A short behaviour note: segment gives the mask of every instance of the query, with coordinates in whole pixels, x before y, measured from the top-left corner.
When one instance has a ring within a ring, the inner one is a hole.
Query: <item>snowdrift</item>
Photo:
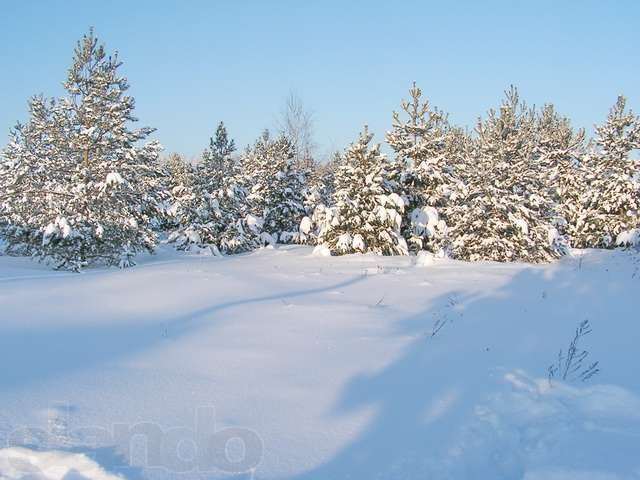
[[[627,251],[579,251],[555,264],[543,266],[488,263],[473,264],[433,258],[358,256],[332,257],[314,255],[312,247],[278,247],[232,257],[187,255],[164,250],[128,270],[90,270],[82,274],[57,273],[23,259],[0,257],[0,363],[0,435],[8,447],[0,452],[0,479],[21,478],[15,464],[46,479],[180,478],[357,479],[635,479],[640,475],[640,378],[636,373],[640,276],[637,256]],[[585,382],[576,377],[548,379],[548,369],[569,346],[579,323],[588,318],[592,332],[580,340],[579,350],[588,352],[587,362],[599,362],[600,372]]]

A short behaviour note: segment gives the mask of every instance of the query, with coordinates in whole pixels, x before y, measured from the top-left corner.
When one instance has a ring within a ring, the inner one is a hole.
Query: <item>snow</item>
[[[640,229],[634,229],[622,232],[617,236],[616,241],[616,245],[621,246],[640,246]]]
[[[403,199],[396,193],[392,193],[387,196],[389,202],[386,203],[390,203],[395,207],[402,211],[405,207],[405,203]]]
[[[124,183],[124,180],[122,176],[117,172],[111,172],[107,174],[105,183],[107,184],[105,185],[119,185]]]
[[[246,216],[246,222],[249,228],[253,231],[257,233],[259,233],[263,226],[264,222],[262,218],[261,217],[257,217],[250,214]]]
[[[357,251],[362,251],[363,253],[366,249],[366,245],[363,238],[361,234],[356,234],[353,236],[352,243],[352,248]],[[383,232],[381,233],[385,233],[387,232]]]
[[[199,233],[191,229],[187,229],[184,233],[187,241],[188,242],[196,245],[201,243],[201,239]]]
[[[327,257],[331,256],[331,252],[329,248],[325,245],[320,244],[320,245],[315,246],[311,255],[323,257]]]
[[[436,230],[440,224],[439,216],[437,211],[434,207],[426,206],[428,207],[417,208],[412,211],[411,216],[411,223],[413,231],[418,235],[424,235],[431,237],[436,234]]]
[[[300,232],[304,234],[308,234],[312,231],[313,225],[312,221],[308,216],[304,216],[300,224],[300,229],[299,227]]]
[[[122,477],[106,473],[100,466],[83,454],[73,454],[62,452],[40,452],[22,448],[6,448],[0,450],[0,479],[5,480],[23,480],[27,478],[43,480],[121,480]]]
[[[427,267],[433,265],[436,261],[436,256],[432,253],[425,251],[420,251],[416,256],[415,261],[415,265],[419,267]]]
[[[528,235],[529,233],[529,227],[526,221],[522,218],[510,215],[510,220],[521,230],[523,234]]]
[[[341,251],[347,251],[350,247],[352,244],[352,240],[353,242],[352,236],[348,233],[342,233],[338,238],[337,245],[336,243],[337,248]]]
[[[97,129],[97,127],[93,126],[94,127],[86,128],[82,128],[80,134],[81,132],[81,135],[89,136],[93,136],[94,133]],[[113,107],[117,106],[115,105],[111,106]]]
[[[72,235],[73,231],[66,218],[62,217],[57,217],[55,221],[49,224],[45,227],[43,231],[43,235],[42,244],[46,245],[50,242],[52,237],[57,236],[64,238],[66,238]]]
[[[178,252],[164,245],[155,256],[141,256],[131,269],[89,269],[84,273],[55,272],[23,258],[0,257],[0,436],[7,448],[0,450],[0,479],[22,478],[11,457],[40,470],[44,479],[246,478],[307,480],[374,479],[635,479],[640,471],[640,379],[637,373],[639,259],[634,251],[579,251],[551,265],[468,263],[442,258],[381,257],[374,255],[319,256],[312,247],[278,246],[236,256],[217,257]],[[588,317],[593,332],[580,343],[602,370],[587,382],[565,383],[547,380],[547,368],[568,345],[578,324]],[[200,447],[202,438],[212,439],[212,455],[196,456]],[[145,443],[132,433],[143,431],[150,440],[145,456]]]

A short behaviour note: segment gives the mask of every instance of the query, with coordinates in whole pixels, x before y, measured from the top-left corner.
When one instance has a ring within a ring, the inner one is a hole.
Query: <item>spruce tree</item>
[[[538,167],[538,172],[542,189],[541,193],[550,203],[550,221],[551,225],[550,238],[555,249],[563,253],[569,253],[571,244],[571,225],[575,223],[580,211],[580,198],[586,188],[585,178],[580,162],[584,149],[584,130],[575,131],[571,126],[569,119],[560,116],[552,104],[548,104],[538,113],[536,123],[536,143],[534,153]]]
[[[453,240],[452,251],[454,257],[471,261],[482,260],[544,262],[557,257],[563,253],[554,236],[555,229],[552,224],[553,202],[544,195],[545,189],[544,176],[540,174],[541,165],[536,154],[536,131],[535,112],[520,101],[517,91],[513,86],[506,94],[499,111],[490,110],[487,118],[478,122],[476,142],[467,160],[466,175],[466,195],[448,209],[448,218],[453,219],[450,234]]]
[[[57,268],[77,270],[85,265],[98,264],[128,266],[137,252],[154,248],[156,239],[151,227],[151,214],[155,209],[158,176],[157,159],[161,147],[156,141],[138,145],[154,131],[150,128],[131,129],[129,124],[133,122],[134,99],[125,93],[129,87],[125,78],[119,74],[120,62],[117,55],[108,56],[91,30],[77,45],[72,66],[64,86],[68,94],[60,100],[47,102],[37,97],[30,101],[30,121],[15,128],[5,153],[7,173],[4,177],[5,202],[11,216],[11,227],[4,231],[10,253],[31,255],[50,262]]]
[[[304,199],[306,188],[306,179],[303,171],[298,168],[294,161],[294,149],[290,140],[282,135],[275,139],[271,138],[269,132],[265,131],[252,147],[247,150],[243,160],[243,167],[248,179],[250,190],[248,197],[249,207],[254,219],[253,223],[260,231],[262,243],[289,243],[297,240],[300,222],[305,215]]]
[[[182,248],[186,238],[179,239],[180,235],[176,233],[180,230],[183,225],[190,224],[195,215],[198,205],[199,193],[197,187],[197,178],[195,169],[193,165],[184,160],[182,156],[176,153],[172,153],[166,159],[163,164],[165,175],[164,182],[165,194],[168,204],[166,210],[167,214],[166,223],[166,229],[172,232],[169,239],[178,243],[179,248]]]
[[[35,200],[42,192],[46,192],[49,186],[63,180],[64,176],[55,171],[49,171],[44,161],[52,152],[50,133],[53,123],[51,110],[54,104],[40,96],[33,96],[29,102],[29,121],[25,124],[19,124],[11,131],[8,144],[3,152],[0,173],[0,222],[4,227],[1,233],[8,242],[7,252],[11,254],[30,254],[32,243],[37,242],[38,228],[26,221],[33,212],[41,216],[45,213],[42,206],[34,212]],[[49,195],[57,195],[53,190]]]
[[[310,182],[305,199],[305,207],[306,215],[302,220],[300,224],[298,237],[296,239],[298,243],[316,245],[318,240],[318,236],[328,223],[332,217],[332,209],[335,186],[335,174],[342,161],[342,155],[339,151],[334,153],[326,164],[318,164],[315,173]]]
[[[404,200],[393,191],[392,172],[391,166],[380,152],[380,145],[369,146],[373,136],[365,127],[358,140],[347,149],[342,162],[335,174],[334,209],[323,212],[326,216],[320,230],[318,241],[334,255],[353,253],[373,253],[387,255],[408,255],[408,248],[406,242],[401,234],[402,216],[404,212]]]
[[[580,209],[571,225],[571,234],[577,247],[586,248],[612,248],[618,245],[626,245],[637,242],[640,238],[640,161],[631,154],[640,147],[640,119],[631,111],[626,111],[626,99],[620,95],[610,111],[605,123],[596,128],[596,140],[597,150],[585,156],[582,165],[587,187],[580,199]]]
[[[336,151],[331,156],[326,164],[322,168],[322,193],[321,198],[323,204],[330,206],[333,200],[335,191],[335,176],[337,171],[344,161],[342,152]]]
[[[393,126],[386,136],[386,140],[395,152],[394,168],[398,189],[406,204],[402,232],[412,250],[426,249],[436,253],[447,246],[445,208],[461,188],[460,181],[456,176],[454,165],[455,160],[450,153],[455,133],[450,126],[446,114],[439,110],[431,107],[428,101],[422,102],[422,91],[414,83],[409,92],[411,99],[402,101],[401,108],[407,118],[403,120],[398,112],[393,112]]]
[[[178,248],[187,250],[193,248],[208,249],[216,253],[232,254],[251,250],[257,246],[257,238],[247,222],[246,192],[237,160],[232,155],[235,150],[234,140],[230,139],[224,125],[221,121],[216,130],[215,136],[210,139],[209,148],[203,152],[202,160],[194,171],[191,186],[185,190],[187,208],[183,211],[177,228],[169,239],[177,243]]]
[[[324,167],[318,164],[312,164],[314,165],[309,165],[303,170],[306,181],[306,185],[304,191],[304,199],[303,201],[305,213],[308,216],[312,214],[316,206],[324,203],[325,188]]]
[[[229,138],[227,130],[223,122],[219,122],[214,137],[210,138],[209,147],[202,153],[202,160],[199,166],[198,170],[205,185],[208,190],[216,190],[226,184],[231,184],[237,174],[237,163],[231,154],[236,150],[234,140]]]

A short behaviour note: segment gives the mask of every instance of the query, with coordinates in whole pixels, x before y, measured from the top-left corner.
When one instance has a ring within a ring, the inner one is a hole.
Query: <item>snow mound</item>
[[[415,264],[416,267],[425,267],[433,265],[436,261],[436,257],[433,253],[425,251],[421,251],[416,255]]]
[[[107,176],[105,181],[106,185],[120,185],[124,183],[125,182],[122,176],[117,172],[110,172]]]
[[[413,233],[419,236],[425,235],[429,237],[435,236],[438,230],[442,231],[446,229],[446,225],[439,217],[438,211],[434,207],[428,206],[427,207],[417,208],[412,211],[411,216],[411,222]]]
[[[640,246],[640,229],[633,229],[631,230],[622,232],[617,236],[616,241],[616,246]]]
[[[42,480],[61,480],[65,479],[82,480],[121,480],[122,477],[108,473],[96,463],[85,455],[81,454],[53,451],[44,452],[23,448],[10,448],[0,449],[0,480],[16,480],[28,478]]]
[[[460,443],[451,449],[452,471],[461,475],[457,470],[462,465],[466,472],[473,472],[475,478],[569,479],[574,480],[617,479],[628,478],[618,472],[633,463],[633,447],[629,442],[629,430],[636,431],[640,420],[638,413],[640,398],[622,388],[609,385],[599,385],[588,387],[556,383],[552,385],[545,379],[533,379],[520,370],[504,374],[502,391],[491,393],[484,403],[477,404],[474,409],[475,420],[464,426]],[[600,458],[608,458],[610,463],[602,462]]]
[[[317,245],[314,249],[312,253],[313,256],[323,257],[327,257],[331,256],[331,251],[326,245],[322,244],[321,245]]]
[[[302,220],[299,228],[300,232],[304,234],[308,234],[312,231],[313,225],[312,221],[308,216],[304,216]]]

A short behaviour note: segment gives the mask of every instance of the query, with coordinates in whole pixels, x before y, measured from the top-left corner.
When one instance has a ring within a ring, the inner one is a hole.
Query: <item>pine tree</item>
[[[269,132],[265,132],[246,153],[243,160],[243,167],[250,185],[250,192],[247,198],[254,219],[253,223],[260,229],[262,243],[289,243],[297,240],[300,222],[305,215],[304,199],[306,188],[306,179],[304,173],[296,167],[294,160],[294,151],[293,146],[289,139],[282,135],[275,139],[271,138]]]
[[[171,153],[166,159],[163,166],[168,179],[167,182],[168,188],[173,191],[175,188],[181,189],[193,187],[196,181],[196,169],[192,164],[188,162],[178,153]]]
[[[9,206],[7,202],[6,193],[4,193],[0,193],[0,242],[2,241],[3,235],[3,231],[9,226],[11,215],[9,210]],[[4,192],[7,186],[9,185],[10,167],[9,163],[4,158],[4,152],[0,150],[0,187]],[[3,247],[1,243],[0,244],[0,255],[2,255]]]
[[[302,170],[306,181],[306,185],[304,191],[304,198],[303,202],[306,215],[311,215],[316,205],[323,203],[323,199],[325,192],[325,185],[324,170],[323,166],[315,162],[308,164]]]
[[[344,161],[342,152],[336,151],[331,156],[327,163],[322,167],[322,182],[323,188],[321,199],[322,197],[322,203],[328,206],[332,204],[335,192],[335,177],[336,173]]]
[[[237,164],[232,155],[236,149],[234,140],[229,138],[227,130],[223,122],[219,122],[214,137],[210,138],[209,148],[203,152],[202,159],[198,170],[208,190],[217,190],[225,184],[232,183],[228,180],[233,180],[237,173]]]
[[[541,193],[550,203],[551,226],[550,235],[555,249],[564,254],[569,253],[571,242],[570,226],[575,223],[580,209],[580,198],[586,187],[584,174],[579,162],[583,154],[585,134],[583,130],[574,131],[568,119],[559,115],[551,103],[543,107],[536,120],[536,143],[534,153],[538,167],[538,175],[543,189]]]
[[[156,141],[137,146],[154,130],[149,128],[130,129],[129,124],[137,120],[133,117],[134,99],[126,94],[128,87],[127,80],[117,72],[121,64],[116,55],[108,57],[91,30],[77,45],[73,63],[64,86],[68,95],[58,101],[47,102],[38,97],[31,99],[29,123],[14,128],[5,155],[9,171],[4,180],[5,202],[10,213],[12,226],[5,231],[9,253],[29,254],[51,262],[58,268],[77,270],[88,264],[130,265],[135,254],[142,250],[153,250],[156,240],[151,225],[151,214],[156,208],[154,196],[158,179],[157,157],[161,147]]]
[[[447,240],[446,235],[447,228],[444,207],[454,198],[461,187],[461,182],[456,176],[454,166],[455,159],[450,154],[452,142],[457,133],[450,127],[446,114],[437,109],[432,109],[428,101],[421,101],[422,91],[414,83],[409,92],[411,99],[402,101],[401,107],[407,118],[403,120],[398,112],[393,112],[393,126],[386,136],[386,140],[395,152],[395,175],[399,191],[406,204],[402,230],[405,238],[412,249],[417,250],[426,249],[436,253],[446,247]]]
[[[587,187],[580,199],[580,208],[571,225],[571,234],[577,247],[586,248],[609,248],[638,242],[640,236],[640,161],[632,156],[632,152],[640,148],[640,119],[630,111],[626,111],[626,99],[620,95],[612,108],[605,123],[596,128],[596,144],[599,149],[584,157],[582,166]]]
[[[390,165],[381,153],[379,144],[369,148],[373,135],[365,128],[358,140],[346,150],[342,164],[338,167],[335,176],[334,208],[326,212],[326,217],[317,241],[333,254],[364,253],[368,252],[386,255],[408,255],[407,244],[401,234],[402,217],[404,210],[404,202],[400,196],[393,192],[392,175]]]
[[[301,221],[299,228],[299,233],[296,241],[303,244],[316,245],[321,231],[325,228],[328,223],[333,216],[333,211],[331,207],[333,203],[335,180],[335,174],[342,161],[342,155],[339,151],[334,153],[326,164],[318,164],[313,176],[309,181],[310,185],[307,189],[307,194],[305,197],[305,207],[306,215]]]
[[[246,191],[243,185],[238,163],[232,155],[235,150],[234,140],[230,140],[225,125],[220,121],[214,137],[210,139],[209,148],[203,152],[202,160],[194,172],[190,188],[186,189],[188,207],[180,217],[178,227],[169,238],[181,249],[190,249],[194,247],[201,249],[208,249],[216,253],[232,254],[251,250],[257,246],[257,238],[247,221]]]
[[[189,222],[197,208],[197,201],[199,193],[196,187],[196,174],[194,166],[177,153],[171,153],[164,161],[162,165],[165,175],[163,180],[164,196],[167,205],[165,209],[166,213],[165,226],[166,230],[173,232],[170,238],[173,241],[178,239],[175,233],[181,226]]]
[[[235,143],[234,139],[230,139],[226,128],[224,122],[220,121],[217,127],[214,137],[210,138],[210,145],[209,150],[213,156],[215,156],[223,158],[228,157],[236,151]]]
[[[52,184],[63,178],[57,171],[49,172],[42,160],[48,158],[52,153],[51,139],[48,133],[53,122],[51,111],[53,104],[40,96],[34,96],[29,102],[30,121],[26,124],[18,124],[10,133],[9,142],[3,153],[0,171],[0,211],[3,237],[8,240],[7,252],[11,254],[30,254],[30,247],[34,237],[38,235],[33,226],[27,224],[25,220],[32,212],[41,215],[41,211],[34,211],[34,200]],[[49,195],[56,195],[55,191]]]
[[[562,249],[558,248],[552,223],[553,211],[553,202],[544,196],[545,189],[544,176],[540,174],[541,167],[536,154],[536,126],[534,110],[521,103],[516,89],[512,87],[506,94],[499,111],[490,110],[486,120],[478,122],[477,131],[478,138],[467,160],[468,165],[465,169],[467,194],[448,209],[447,217],[453,220],[450,234],[453,239],[452,252],[456,258],[475,261],[480,260],[541,262],[548,261],[562,254]]]

